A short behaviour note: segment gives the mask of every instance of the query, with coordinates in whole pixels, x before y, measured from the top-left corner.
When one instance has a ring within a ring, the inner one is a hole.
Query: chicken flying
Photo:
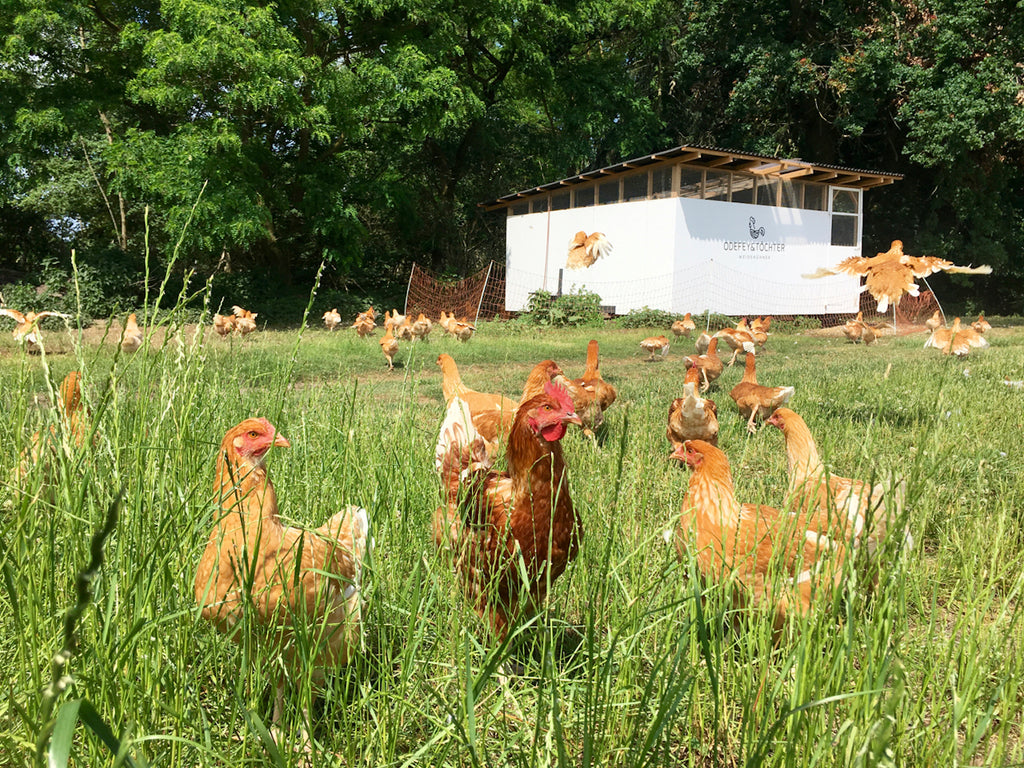
[[[941,271],[964,274],[991,274],[991,266],[969,267],[957,266],[950,261],[931,256],[915,257],[904,254],[902,240],[893,240],[889,251],[870,257],[848,257],[832,268],[820,268],[814,273],[802,275],[806,278],[812,279],[839,274],[866,276],[865,288],[878,302],[877,310],[882,313],[886,312],[890,304],[897,305],[904,294],[919,296],[919,287],[913,280]]]

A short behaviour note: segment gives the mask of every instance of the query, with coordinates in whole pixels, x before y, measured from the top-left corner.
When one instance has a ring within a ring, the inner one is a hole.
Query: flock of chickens
[[[797,412],[785,407],[796,390],[791,386],[765,386],[756,381],[756,352],[769,341],[770,316],[696,336],[696,353],[686,356],[682,396],[670,403],[666,425],[671,457],[692,469],[674,537],[680,561],[693,560],[702,580],[728,584],[737,605],[769,612],[777,633],[791,616],[802,616],[843,589],[847,560],[863,549],[869,556],[855,562],[869,562],[891,527],[906,547],[911,542],[902,517],[903,489],[840,476],[826,469],[808,426]],[[584,525],[571,499],[562,439],[573,426],[592,438],[617,398],[616,388],[601,376],[598,341],[589,341],[583,375],[570,379],[553,359],[534,365],[518,399],[467,388],[451,355],[437,356],[446,408],[434,452],[441,496],[432,521],[434,544],[450,558],[461,588],[496,640],[504,641],[520,620],[539,609],[551,587],[578,554]],[[218,452],[213,497],[219,511],[195,575],[194,596],[204,618],[237,641],[243,632],[254,632],[281,654],[273,719],[278,724],[292,672],[308,664],[316,679],[351,659],[361,645],[361,577],[371,542],[369,513],[349,505],[315,531],[282,525],[265,458],[271,450],[291,445],[266,418],[250,418],[227,431]],[[781,431],[788,459],[789,489],[781,509],[737,501],[727,456],[718,446],[719,410],[706,394],[741,353],[746,356],[742,378],[729,393],[750,432],[760,418]],[[79,374],[71,372],[60,389],[61,429],[78,448],[87,441]],[[433,324],[422,314],[415,320],[385,311],[382,349],[390,367],[399,339],[425,339]],[[956,355],[961,343],[974,347],[988,326],[983,317],[970,328],[943,328],[937,317],[928,343]],[[232,315],[214,317],[220,335],[249,333],[257,316],[236,306]],[[55,433],[36,433],[17,471],[22,478],[42,461]],[[473,325],[442,312],[441,327],[463,341],[472,336]],[[121,345],[133,352],[143,341],[134,313],[126,322]],[[352,324],[361,337],[373,332],[377,315],[371,307]],[[649,355],[667,355],[669,339],[660,335],[640,342]],[[697,330],[689,313],[671,327],[675,337],[690,337]],[[336,309],[323,315],[328,330],[341,323]],[[717,354],[721,340],[734,352],[727,364]],[[870,328],[859,315],[851,323]],[[506,469],[495,468],[503,456]]]
[[[418,341],[426,340],[433,329],[434,322],[421,313],[414,319],[395,310],[384,312],[384,321],[385,335],[379,342],[383,354],[390,370],[394,368],[394,358],[399,348],[399,340]],[[468,341],[476,331],[475,326],[465,317],[458,319],[455,314],[442,311],[438,323],[446,335],[452,336],[463,342]],[[372,335],[376,328],[376,313],[372,305],[366,311],[358,313],[352,327],[360,338]],[[332,332],[342,324],[342,318],[336,307],[324,313],[323,318],[325,327]]]
[[[755,377],[755,351],[767,341],[771,318],[760,318],[698,338],[698,353],[687,357],[683,395],[669,406],[667,433],[672,457],[693,469],[674,538],[681,562],[692,556],[704,581],[732,583],[736,604],[771,611],[775,631],[780,631],[789,616],[806,614],[816,601],[828,601],[843,584],[845,562],[863,547],[872,556],[890,528],[900,526],[904,490],[831,474],[823,464],[811,432],[799,414],[785,407],[795,388],[762,386]],[[591,432],[601,423],[603,411],[615,401],[616,389],[600,376],[598,341],[589,342],[585,374],[570,380],[553,360],[541,361],[531,370],[518,403],[502,395],[468,390],[449,355],[439,356],[447,408],[435,451],[435,466],[441,478],[442,502],[434,514],[434,541],[439,549],[451,552],[464,593],[497,639],[503,640],[519,618],[535,610],[578,551],[584,528],[570,497],[566,462],[560,442],[572,424]],[[789,467],[789,489],[783,509],[737,502],[726,454],[718,448],[718,410],[714,402],[702,397],[727,367],[716,353],[720,338],[746,357],[743,377],[729,392],[750,431],[759,418],[783,432]],[[677,335],[693,333],[690,316],[679,322]],[[503,448],[507,470],[493,468]],[[906,529],[899,531],[903,544],[911,542]]]

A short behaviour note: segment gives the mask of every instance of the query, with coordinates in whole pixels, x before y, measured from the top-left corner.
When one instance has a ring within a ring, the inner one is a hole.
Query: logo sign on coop
[[[737,255],[739,259],[770,259],[773,253],[782,253],[785,249],[785,243],[768,239],[769,234],[764,225],[759,225],[755,216],[750,216],[747,221],[745,239],[731,240],[724,241],[722,247],[724,252]]]

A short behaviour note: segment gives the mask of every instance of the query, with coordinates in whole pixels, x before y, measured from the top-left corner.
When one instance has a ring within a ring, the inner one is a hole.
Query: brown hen
[[[353,504],[313,531],[281,524],[274,487],[268,476],[265,460],[270,447],[289,447],[289,442],[264,418],[252,418],[242,422],[226,432],[218,454],[214,493],[216,521],[196,571],[194,592],[203,617],[238,642],[239,631],[250,630],[282,654],[287,666],[311,665],[315,681],[323,680],[323,672],[348,663],[358,648],[361,634],[361,574],[369,540],[367,511]],[[292,668],[279,673],[275,699],[274,723],[280,720],[287,678]],[[314,644],[312,650],[296,648],[296,636]]]
[[[523,403],[517,412],[507,443],[508,472],[490,472],[484,441],[461,414],[460,400],[452,401],[439,444],[442,503],[436,511],[432,525],[436,547],[453,552],[455,568],[467,596],[498,640],[504,640],[511,625],[524,613],[535,610],[545,599],[548,589],[576,556],[582,536],[582,524],[570,498],[561,443],[569,423],[581,424],[568,393],[550,382],[541,394]]]

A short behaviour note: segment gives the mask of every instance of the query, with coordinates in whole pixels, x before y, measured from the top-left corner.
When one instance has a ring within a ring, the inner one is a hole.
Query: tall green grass
[[[169,314],[149,348],[130,357],[77,337],[64,355],[26,356],[0,344],[1,477],[9,478],[33,432],[56,424],[49,401],[67,370],[82,369],[96,438],[93,446],[57,450],[28,493],[7,481],[0,496],[3,538],[0,662],[9,671],[0,700],[0,764],[31,764],[46,718],[43,694],[92,535],[120,489],[125,488],[119,524],[106,545],[106,561],[93,582],[94,604],[80,616],[66,699],[87,699],[120,740],[124,754],[152,765],[451,765],[776,766],[1013,764],[1021,762],[1021,591],[1024,555],[1024,398],[1001,381],[1022,376],[1024,332],[996,328],[991,350],[960,363],[920,348],[925,336],[889,338],[870,348],[796,334],[773,334],[757,366],[761,382],[797,386],[793,407],[805,417],[829,462],[843,475],[906,478],[914,549],[886,569],[870,598],[860,590],[792,625],[774,644],[770,617],[751,615],[734,628],[735,609],[721,588],[702,590],[689,562],[680,563],[663,536],[677,521],[689,474],[667,461],[666,406],[683,388],[681,343],[662,362],[646,363],[637,344],[647,329],[529,331],[489,322],[464,346],[435,332],[428,344],[402,345],[395,372],[388,373],[376,340],[315,328],[223,341]],[[589,337],[601,340],[602,373],[620,389],[600,446],[573,432],[564,439],[571,489],[586,532],[579,558],[554,587],[545,610],[500,647],[490,642],[456,586],[448,559],[433,552],[429,521],[439,499],[432,452],[443,410],[436,354],[453,354],[469,387],[515,395],[533,363],[551,356],[571,375],[580,375]],[[268,460],[285,518],[316,526],[347,502],[369,509],[375,545],[366,578],[365,649],[351,666],[330,676],[323,696],[301,675],[292,687],[279,745],[267,733],[279,660],[256,642],[231,643],[200,619],[191,594],[194,570],[213,521],[212,481],[216,448],[227,427],[255,414],[268,416],[293,444]],[[742,371],[727,369],[714,393],[740,500],[779,505],[787,483],[782,435],[770,427],[749,438],[727,394]],[[78,727],[70,747],[73,765],[113,765],[109,747],[88,728]],[[298,751],[304,726],[316,740],[312,756]]]

